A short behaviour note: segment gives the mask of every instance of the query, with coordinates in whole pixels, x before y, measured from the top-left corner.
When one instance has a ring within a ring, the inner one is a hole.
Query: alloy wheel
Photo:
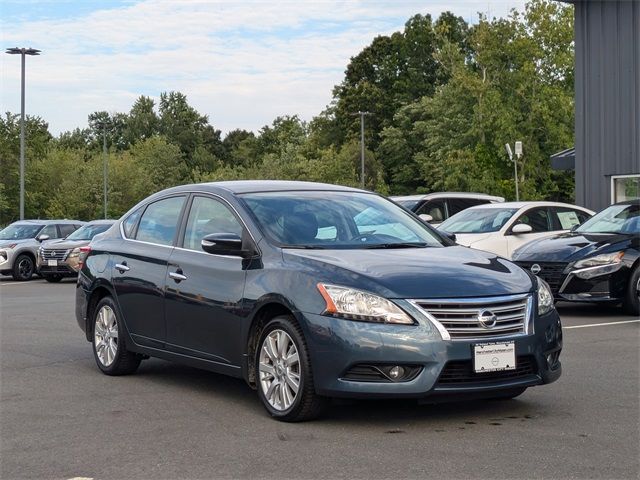
[[[18,266],[18,271],[21,278],[27,279],[31,277],[33,273],[33,263],[28,257],[24,257],[19,261]]]
[[[94,332],[94,342],[96,354],[100,362],[103,366],[108,367],[114,362],[118,351],[118,328],[115,314],[112,308],[107,305],[103,305],[99,311],[96,317]]]
[[[277,329],[272,331],[265,337],[261,347],[258,370],[259,370],[260,387],[270,406],[279,411],[285,411],[293,405],[300,389],[300,363],[298,351],[292,338],[283,330]]]

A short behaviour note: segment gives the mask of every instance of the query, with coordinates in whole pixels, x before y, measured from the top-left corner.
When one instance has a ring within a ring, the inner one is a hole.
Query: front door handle
[[[187,279],[187,277],[181,273],[180,274],[181,271],[180,270],[176,272],[170,272],[168,276],[178,283]]]
[[[130,267],[127,266],[126,262],[121,263],[123,264],[115,264],[114,268],[120,272],[121,274],[130,270]]]

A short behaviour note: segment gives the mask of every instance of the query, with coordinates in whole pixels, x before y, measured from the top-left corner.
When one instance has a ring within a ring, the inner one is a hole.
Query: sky
[[[442,12],[449,10],[471,22],[477,22],[479,12],[495,17],[506,16],[512,8],[523,10],[525,0],[389,0],[319,0],[315,1],[247,0],[112,0],[0,0],[0,47],[30,47],[42,50],[41,56],[27,57],[26,76],[26,113],[43,117],[54,135],[87,125],[87,116],[94,111],[128,112],[136,98],[143,94],[158,100],[161,92],[175,90],[186,94],[190,104],[209,118],[211,124],[225,133],[236,128],[257,131],[280,115],[296,115],[309,121],[330,103],[333,86],[341,81],[350,58],[358,53],[378,35],[386,35],[402,29],[406,20],[417,13],[433,15],[434,19]],[[1,54],[0,59],[0,112],[20,112],[20,56]]]

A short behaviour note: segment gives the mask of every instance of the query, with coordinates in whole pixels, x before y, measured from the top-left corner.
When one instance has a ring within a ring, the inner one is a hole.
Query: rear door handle
[[[123,264],[115,264],[114,268],[120,272],[121,274],[130,270],[130,267],[127,266],[126,262],[121,263]]]
[[[169,277],[173,279],[174,281],[178,282],[183,281],[187,279],[187,277],[178,271],[179,272],[171,272],[169,273]]]

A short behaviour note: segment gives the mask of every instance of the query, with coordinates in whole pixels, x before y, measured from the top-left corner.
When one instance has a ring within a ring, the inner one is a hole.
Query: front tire
[[[636,316],[640,315],[640,266],[637,266],[630,276],[625,298],[623,302],[623,308],[628,313]]]
[[[26,281],[30,279],[33,275],[35,271],[35,267],[34,260],[28,255],[24,254],[20,254],[16,259],[12,271],[12,276],[15,281]]]
[[[108,296],[100,300],[94,311],[93,336],[93,348],[94,356],[97,365],[104,374],[113,376],[130,374],[136,371],[142,359],[141,356],[126,349],[125,337],[122,322],[119,316],[117,307],[113,299]]]
[[[313,419],[320,414],[325,404],[325,399],[315,393],[311,363],[307,345],[299,326],[291,316],[278,316],[269,322],[262,331],[258,345],[255,362],[258,396],[271,416],[281,421],[296,422]]]

